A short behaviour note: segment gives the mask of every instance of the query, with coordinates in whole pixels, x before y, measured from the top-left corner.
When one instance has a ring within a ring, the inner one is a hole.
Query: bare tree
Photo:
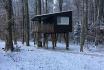
[[[25,28],[24,17],[25,19],[24,10],[24,0],[22,0],[22,44],[24,44],[25,40]]]
[[[38,47],[42,47],[41,34],[42,33],[39,33],[41,26],[40,28],[41,24],[41,21],[36,21],[36,22],[38,29],[38,33],[36,33],[36,39]],[[36,0],[36,15],[41,15],[41,0]]]
[[[30,34],[30,28],[29,17],[29,13],[28,4],[28,0],[24,0],[24,19],[25,27],[26,39],[26,45],[29,46],[29,42]]]
[[[7,23],[6,36],[6,42],[5,51],[11,50],[12,52],[14,48],[13,48],[12,35],[12,29],[13,21],[12,23],[13,17],[13,13],[12,4],[12,0],[5,0],[5,7],[7,14]]]
[[[88,0],[85,1],[86,6],[84,5],[84,0],[83,0],[83,17],[82,17],[82,25],[81,25],[81,37],[80,37],[80,52],[83,52],[83,47],[85,42],[86,36],[87,35],[87,25],[88,25]],[[86,10],[85,10],[86,7]],[[86,11],[86,12],[85,12]]]
[[[59,0],[59,7],[60,13],[62,10],[63,4],[63,0]]]

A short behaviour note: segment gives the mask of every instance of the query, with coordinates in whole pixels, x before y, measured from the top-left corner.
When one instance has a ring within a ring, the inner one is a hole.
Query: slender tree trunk
[[[26,39],[26,45],[29,46],[29,42],[30,34],[30,28],[29,17],[28,4],[28,0],[24,0],[24,17],[25,21],[24,21],[26,28],[25,26]]]
[[[63,0],[59,0],[59,11],[62,12]]]
[[[80,44],[80,52],[84,52],[83,51],[84,44],[86,39],[87,31],[88,27],[87,29],[88,21],[88,0],[86,0],[86,12],[84,12],[84,8],[85,8],[84,4],[84,0],[83,1],[83,16],[82,20],[81,31]]]
[[[15,46],[17,43],[17,36],[16,29],[16,25],[13,19],[13,33],[14,37],[13,35],[14,41]]]
[[[48,8],[48,0],[44,1],[47,3],[45,3],[46,5],[46,13],[45,11],[46,15],[49,11]]]
[[[62,12],[62,11],[63,7],[62,9],[63,4],[63,0],[59,0],[59,11]],[[63,35],[59,33],[58,36],[58,41],[61,42],[62,36]]]
[[[38,33],[36,33],[37,41],[37,45],[38,47],[42,47],[41,35],[40,30],[41,26],[40,28],[41,24],[41,21],[37,21],[36,23],[38,27]],[[36,0],[36,15],[41,15],[41,0]]]
[[[34,46],[37,42],[37,33],[35,31],[37,30],[33,31],[34,36],[33,34],[34,40]],[[37,0],[35,0],[35,15],[37,15]],[[36,21],[34,22],[33,20],[33,25],[35,22],[35,27],[37,26],[37,22]],[[36,29],[37,28],[35,28],[35,29]]]
[[[25,25],[24,20],[25,16],[24,15],[24,0],[22,0],[22,5],[23,3],[22,8],[22,13],[23,11],[22,16],[23,14],[22,21],[22,44],[24,44],[25,40],[25,27],[24,23]]]
[[[101,39],[100,36],[101,36],[100,27],[101,21],[103,17],[103,0],[95,0],[96,8],[97,16],[97,20],[98,22],[96,24],[96,32],[95,43],[96,47]]]
[[[17,43],[17,38],[16,27],[15,18],[13,18],[13,38],[15,46]],[[13,17],[16,17],[16,11],[14,6],[13,8],[13,12],[14,10]]]

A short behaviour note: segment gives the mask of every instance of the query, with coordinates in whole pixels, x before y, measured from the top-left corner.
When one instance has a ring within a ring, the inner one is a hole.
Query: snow
[[[18,42],[18,46],[20,50],[21,51],[11,52],[5,52],[1,49],[5,46],[5,42],[1,41],[0,42],[0,70],[104,70],[104,56],[103,51],[101,52],[96,51],[98,52],[94,51],[96,50],[91,51],[85,50],[86,51],[82,53],[80,52],[79,51],[79,46],[77,45],[70,44],[70,48],[69,50],[65,50],[64,44],[62,43],[63,44],[58,43],[58,47],[54,50],[52,50],[52,46],[50,42],[49,43],[49,49],[40,48],[36,48],[31,41],[31,46],[26,46],[22,44],[20,43],[22,42]]]

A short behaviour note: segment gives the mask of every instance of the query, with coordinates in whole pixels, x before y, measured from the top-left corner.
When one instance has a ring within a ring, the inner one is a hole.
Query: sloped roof
[[[30,20],[35,21],[43,20],[50,17],[51,17],[64,16],[70,16],[70,13],[72,13],[72,11],[66,11],[64,12],[52,13],[47,14],[37,15]]]

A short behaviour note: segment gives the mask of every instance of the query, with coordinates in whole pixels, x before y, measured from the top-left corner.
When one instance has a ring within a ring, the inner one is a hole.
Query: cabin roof
[[[70,16],[71,13],[72,15],[72,11],[66,11],[64,12],[52,13],[39,15],[36,15],[30,20],[35,21],[44,20],[51,17],[64,16]]]

